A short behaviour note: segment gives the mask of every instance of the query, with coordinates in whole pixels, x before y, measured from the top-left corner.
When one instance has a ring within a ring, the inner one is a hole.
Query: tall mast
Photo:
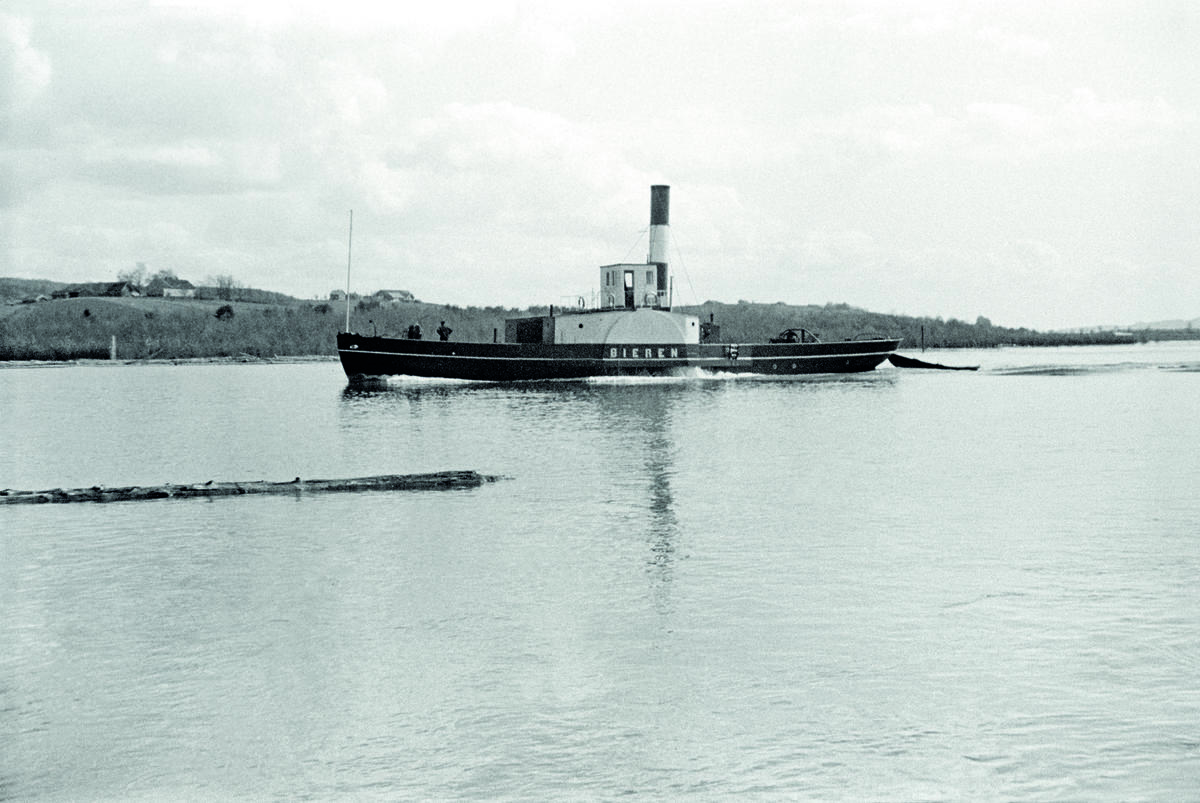
[[[346,325],[345,332],[350,333],[350,309],[351,305],[350,294],[350,281],[351,259],[352,244],[353,222],[353,210],[349,211],[349,226],[348,245],[347,268],[346,299]]]

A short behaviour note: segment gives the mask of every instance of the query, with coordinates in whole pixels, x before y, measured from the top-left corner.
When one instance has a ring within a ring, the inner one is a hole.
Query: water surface
[[[937,362],[982,365],[978,373],[899,371],[793,380],[734,377],[496,385],[407,380],[375,392],[349,389],[336,364],[91,366],[0,370],[0,486],[20,489],[475,469],[507,479],[469,491],[0,507],[0,798],[24,799],[740,797],[843,799],[1187,799],[1200,781],[1200,549],[1198,345],[1153,345],[1103,349],[1015,349],[923,355]]]

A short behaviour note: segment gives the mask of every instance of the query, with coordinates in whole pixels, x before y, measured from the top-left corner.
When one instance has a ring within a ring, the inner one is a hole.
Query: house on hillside
[[[195,298],[197,293],[194,285],[186,280],[168,276],[153,278],[146,288],[146,296],[173,298]]]
[[[120,281],[107,285],[103,295],[113,297],[139,297],[143,294],[138,286],[126,281]]]
[[[140,288],[129,282],[119,281],[112,283],[82,283],[65,287],[53,292],[52,297],[56,299],[86,297],[138,297],[142,295]]]
[[[406,290],[379,290],[372,296],[381,303],[408,303],[417,302],[412,293]]]
[[[84,297],[93,297],[103,295],[103,288],[107,288],[107,284],[93,283],[80,283],[82,284],[69,285],[58,289],[52,292],[52,298],[57,299]]]
[[[344,290],[336,289],[329,292],[329,300],[334,301],[342,301],[346,300],[346,293]]]

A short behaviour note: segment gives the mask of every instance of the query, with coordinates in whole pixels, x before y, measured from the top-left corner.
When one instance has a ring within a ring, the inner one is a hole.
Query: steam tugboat
[[[899,339],[880,339],[821,342],[805,330],[791,329],[765,343],[719,343],[719,327],[694,315],[672,311],[667,253],[669,240],[669,186],[651,186],[651,215],[647,263],[601,266],[601,308],[580,308],[506,320],[503,342],[465,342],[364,335],[345,331],[337,336],[338,353],[345,372],[352,383],[396,375],[490,381],[566,379],[598,376],[671,374],[696,367],[705,371],[781,375],[872,371],[895,351]]]

